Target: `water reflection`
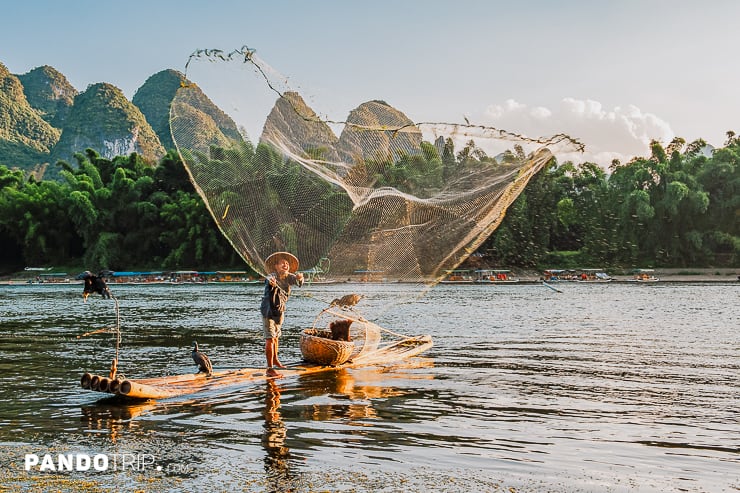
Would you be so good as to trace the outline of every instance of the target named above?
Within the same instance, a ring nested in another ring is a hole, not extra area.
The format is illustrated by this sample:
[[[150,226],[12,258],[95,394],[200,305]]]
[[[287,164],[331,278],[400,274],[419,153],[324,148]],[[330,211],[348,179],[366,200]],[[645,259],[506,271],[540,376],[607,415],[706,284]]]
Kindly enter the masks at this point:
[[[106,432],[110,435],[111,442],[115,444],[124,433],[132,431],[137,428],[135,419],[143,413],[155,409],[158,403],[152,401],[144,401],[140,403],[124,402],[115,397],[110,397],[98,401],[91,405],[81,406],[81,421],[87,433]]]
[[[261,442],[266,454],[264,458],[265,471],[269,482],[275,492],[288,491],[293,490],[290,486],[296,476],[291,474],[290,463],[290,451],[286,444],[287,434],[287,428],[280,412],[282,387],[273,380],[267,380],[265,390],[264,422]]]
[[[427,368],[433,367],[433,360],[425,358],[414,360],[391,366],[347,369],[304,375],[299,378],[298,384],[302,402],[301,419],[315,421],[327,421],[338,420],[347,424],[369,426],[371,420],[378,419],[378,412],[373,402],[406,395],[410,391],[394,384],[394,380],[402,381],[417,380],[431,380],[435,377],[430,373],[411,372],[412,369]]]
[[[383,388],[361,385],[356,381],[353,371],[342,369],[336,371],[302,376],[299,380],[300,393],[303,398],[301,413],[301,418],[310,421],[329,421],[336,420],[348,423],[354,423],[360,420],[377,418],[377,413],[369,398],[375,396],[398,394],[398,391],[390,387]]]

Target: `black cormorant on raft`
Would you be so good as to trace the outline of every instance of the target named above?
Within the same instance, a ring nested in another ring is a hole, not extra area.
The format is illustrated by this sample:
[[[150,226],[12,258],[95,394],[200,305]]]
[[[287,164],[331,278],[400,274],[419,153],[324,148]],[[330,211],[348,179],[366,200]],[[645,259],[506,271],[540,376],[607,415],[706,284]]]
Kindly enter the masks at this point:
[[[193,341],[193,349],[191,353],[192,358],[199,369],[198,373],[205,373],[207,377],[212,376],[213,371],[212,364],[208,356],[204,353],[200,352],[197,341]]]

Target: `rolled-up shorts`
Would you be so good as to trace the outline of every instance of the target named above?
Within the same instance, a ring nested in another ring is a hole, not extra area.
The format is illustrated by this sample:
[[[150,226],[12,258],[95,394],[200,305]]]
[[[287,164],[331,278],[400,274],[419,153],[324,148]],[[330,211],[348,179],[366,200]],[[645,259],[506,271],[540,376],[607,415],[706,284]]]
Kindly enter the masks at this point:
[[[265,339],[275,338],[279,338],[281,335],[281,330],[282,320],[281,318],[281,323],[276,323],[272,318],[263,317],[263,325],[264,335]]]

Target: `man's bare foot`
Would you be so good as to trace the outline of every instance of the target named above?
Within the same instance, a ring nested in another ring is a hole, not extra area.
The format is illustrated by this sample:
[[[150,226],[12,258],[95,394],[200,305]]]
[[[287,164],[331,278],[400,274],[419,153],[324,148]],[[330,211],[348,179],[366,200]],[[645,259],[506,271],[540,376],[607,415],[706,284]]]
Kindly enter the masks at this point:
[[[280,361],[276,362],[275,366],[278,368],[288,368],[280,362],[278,362]]]
[[[273,368],[268,368],[266,372],[266,376],[269,378],[282,378],[283,376],[282,374],[278,372]]]

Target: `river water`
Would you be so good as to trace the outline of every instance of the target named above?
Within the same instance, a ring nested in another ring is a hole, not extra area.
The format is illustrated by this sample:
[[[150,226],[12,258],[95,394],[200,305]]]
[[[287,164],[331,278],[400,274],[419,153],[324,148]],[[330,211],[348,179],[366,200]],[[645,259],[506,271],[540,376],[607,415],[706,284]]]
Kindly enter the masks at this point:
[[[0,286],[0,491],[504,491],[623,492],[739,491],[740,480],[740,285],[727,283],[594,284],[562,283],[560,294],[541,285],[440,285],[415,300],[416,286],[390,283],[310,286],[295,291],[290,301],[279,355],[285,363],[299,360],[299,330],[311,326],[326,300],[352,292],[365,295],[357,308],[377,315],[373,322],[407,335],[430,334],[436,345],[420,357],[394,365],[329,372],[237,386],[154,402],[124,404],[78,387],[82,372],[107,373],[114,351],[111,333],[83,334],[121,325],[120,371],[132,378],[194,372],[189,346],[196,339],[218,369],[263,366],[264,355],[258,307],[262,287],[245,285],[111,286],[119,302],[120,323],[112,301],[93,296],[83,304],[80,285]],[[70,471],[58,465],[59,454],[81,462]],[[99,461],[100,469],[84,468],[85,456]]]

